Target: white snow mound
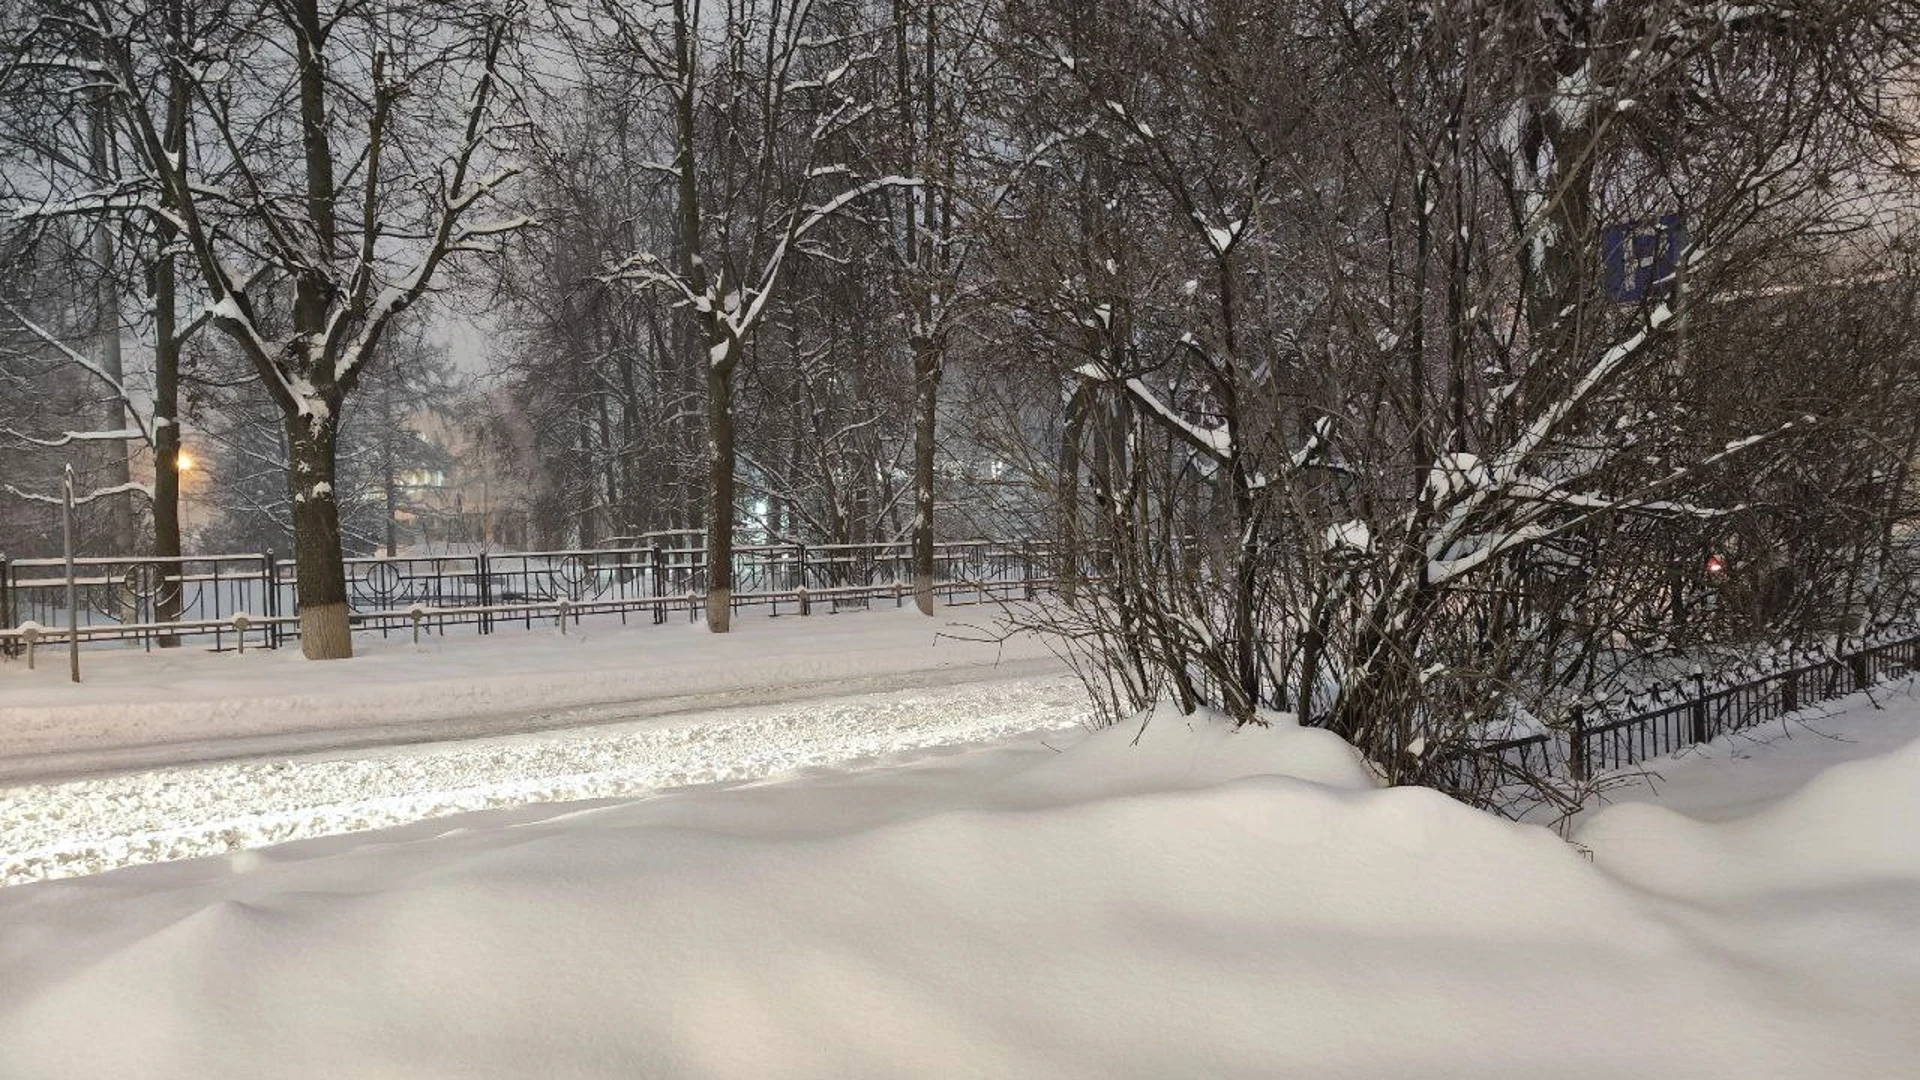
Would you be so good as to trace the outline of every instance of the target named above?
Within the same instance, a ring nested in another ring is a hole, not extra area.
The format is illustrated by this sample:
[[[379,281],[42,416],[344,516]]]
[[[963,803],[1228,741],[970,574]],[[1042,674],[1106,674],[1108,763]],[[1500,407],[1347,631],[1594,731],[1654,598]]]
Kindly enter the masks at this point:
[[[1501,821],[1420,789],[1378,790],[1351,752],[1322,734],[1285,726],[1240,730],[1160,715],[1141,734],[1123,725],[1056,752],[1030,743],[911,767],[588,807],[503,810],[214,860],[142,868],[0,891],[0,1073],[36,1076],[245,1077],[1141,1077],[1859,1077],[1904,1075],[1920,1048],[1920,930],[1890,922],[1872,967],[1762,940],[1751,912],[1701,913],[1621,880],[1545,830]],[[1795,850],[1842,796],[1814,789],[1774,821],[1691,838],[1722,867],[1740,866]],[[1853,778],[1856,790],[1920,781],[1920,752],[1908,751]],[[1896,877],[1901,903],[1920,896],[1908,867],[1877,849],[1844,864]],[[1897,808],[1885,790],[1855,806]]]

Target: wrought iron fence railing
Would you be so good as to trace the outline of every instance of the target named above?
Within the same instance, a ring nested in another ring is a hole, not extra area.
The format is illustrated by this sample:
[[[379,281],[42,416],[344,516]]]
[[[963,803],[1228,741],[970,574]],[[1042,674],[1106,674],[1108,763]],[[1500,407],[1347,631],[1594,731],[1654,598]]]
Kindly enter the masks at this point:
[[[1783,652],[1717,675],[1701,672],[1666,683],[1650,685],[1631,695],[1585,701],[1572,707],[1560,729],[1454,748],[1433,771],[1457,790],[1484,791],[1486,778],[1562,776],[1579,781],[1662,757],[1685,748],[1775,721],[1808,707],[1855,693],[1900,675],[1920,672],[1920,633],[1904,627],[1870,637],[1867,643],[1847,650]]]
[[[677,611],[694,620],[705,607],[706,569],[703,547],[643,547],[356,558],[345,560],[349,613],[356,628],[386,633],[443,634],[459,628],[485,634],[509,627],[528,629],[597,614],[664,622]],[[299,635],[293,562],[265,553],[179,557],[90,557],[75,559],[75,623],[83,642],[136,641],[152,646],[170,639],[210,643],[215,648],[281,645]],[[733,609],[765,608],[772,614],[863,609],[888,599],[903,606],[913,589],[910,544],[745,545],[735,548]],[[935,544],[934,594],[948,605],[1034,595],[1050,586],[1056,574],[1054,548],[1047,542],[971,540]],[[59,559],[0,559],[0,649],[17,652],[26,639],[65,641],[68,621],[66,561]]]
[[[1582,702],[1554,727],[1519,737],[1447,746],[1422,773],[1458,790],[1486,790],[1486,781],[1517,776],[1590,778],[1780,718],[1809,705],[1853,693],[1897,674],[1920,672],[1920,630],[1893,628],[1846,652],[1780,654],[1720,675],[1698,674],[1615,698]],[[598,614],[663,623],[678,612],[695,621],[705,606],[705,550],[699,547],[634,546],[595,549],[358,558],[346,560],[350,618],[361,631],[420,635],[564,626]],[[84,643],[131,640],[151,647],[171,639],[226,648],[276,647],[299,637],[292,561],[264,553],[178,557],[86,557],[74,559],[77,637]],[[911,548],[904,543],[832,545],[744,545],[735,549],[733,607],[779,615],[863,609],[890,599],[901,607],[912,593]],[[935,594],[946,605],[1035,597],[1059,583],[1061,558],[1051,542],[970,540],[935,545]],[[41,642],[66,641],[68,581],[64,559],[0,559],[0,651],[11,655]],[[1262,698],[1269,696],[1274,673],[1263,670]]]
[[[1901,624],[1867,636],[1862,644],[1840,650],[1779,652],[1716,674],[1699,671],[1683,678],[1643,684],[1633,692],[1580,701],[1559,718],[1530,733],[1472,740],[1429,729],[1424,759],[1407,774],[1421,782],[1458,792],[1487,793],[1507,782],[1560,778],[1580,781],[1671,754],[1686,747],[1773,721],[1813,705],[1858,692],[1898,675],[1920,673],[1920,629]],[[1276,643],[1263,640],[1258,682],[1260,703],[1279,709],[1298,702],[1287,698],[1273,669],[1267,665]],[[1216,676],[1198,668],[1189,673],[1200,699],[1221,708],[1228,695]]]

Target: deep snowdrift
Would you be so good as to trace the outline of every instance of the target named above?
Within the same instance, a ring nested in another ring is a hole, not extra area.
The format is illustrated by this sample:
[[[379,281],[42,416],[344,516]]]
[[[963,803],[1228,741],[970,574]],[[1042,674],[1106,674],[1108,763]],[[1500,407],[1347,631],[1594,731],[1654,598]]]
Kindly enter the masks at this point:
[[[1376,790],[1344,746],[1323,733],[1287,728],[1238,732],[1161,716],[1132,747],[1133,728],[1102,731],[1057,754],[1030,742],[896,769],[597,806],[493,811],[394,830],[0,891],[0,1075],[27,1077],[901,1077],[1452,1076],[1899,1077],[1920,1057],[1920,846],[1910,843],[1920,749],[1837,771],[1756,818],[1707,826],[1639,805],[1603,811],[1582,830],[1595,861],[1543,829],[1499,821],[1420,790]]]

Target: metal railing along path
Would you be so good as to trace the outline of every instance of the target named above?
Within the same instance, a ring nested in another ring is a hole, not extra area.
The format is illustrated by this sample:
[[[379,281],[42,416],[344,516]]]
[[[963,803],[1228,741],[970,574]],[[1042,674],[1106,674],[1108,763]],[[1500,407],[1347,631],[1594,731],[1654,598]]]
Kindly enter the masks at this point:
[[[705,607],[706,566],[703,547],[645,547],[353,558],[345,561],[350,620],[357,629],[412,635],[552,626],[591,615],[641,616],[660,624],[677,612],[696,620]],[[277,647],[298,637],[298,609],[293,564],[270,553],[176,557],[87,557],[74,560],[77,636],[84,642],[133,641],[149,647],[174,641],[209,645],[214,648]],[[733,609],[766,609],[772,614],[863,609],[889,600],[902,607],[912,595],[911,547],[904,543],[825,545],[744,545],[735,549]],[[1057,572],[1051,543],[974,540],[935,544],[935,596],[948,605],[1027,597],[1051,586]],[[31,644],[66,641],[68,578],[64,559],[0,559],[0,649],[14,656]]]

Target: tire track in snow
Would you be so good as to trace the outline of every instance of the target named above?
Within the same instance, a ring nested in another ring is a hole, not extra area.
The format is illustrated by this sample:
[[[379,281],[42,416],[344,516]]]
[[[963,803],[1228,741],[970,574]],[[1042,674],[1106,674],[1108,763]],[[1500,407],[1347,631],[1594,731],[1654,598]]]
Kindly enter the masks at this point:
[[[1080,723],[1088,715],[1083,691],[1072,678],[1055,675],[662,716],[601,718],[588,727],[425,745],[385,746],[346,756],[237,761],[0,789],[0,884],[9,885],[96,873],[124,866],[237,852],[289,841],[373,829],[501,806],[643,796],[693,784],[762,780],[812,767],[849,765],[939,747],[972,743]]]

